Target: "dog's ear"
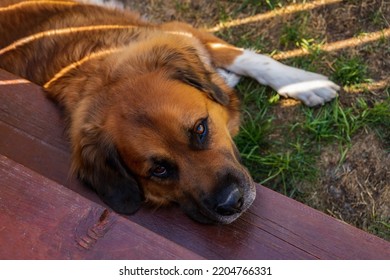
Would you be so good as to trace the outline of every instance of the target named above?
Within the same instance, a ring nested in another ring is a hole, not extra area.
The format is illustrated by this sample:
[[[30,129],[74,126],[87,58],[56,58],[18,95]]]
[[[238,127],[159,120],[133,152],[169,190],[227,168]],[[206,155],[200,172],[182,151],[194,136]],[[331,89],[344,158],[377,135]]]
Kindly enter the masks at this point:
[[[199,67],[194,67],[190,64],[186,64],[181,68],[175,68],[173,71],[172,77],[196,88],[201,91],[205,93],[213,100],[225,106],[229,104],[229,96],[217,85],[213,82],[211,76],[212,74],[207,72],[206,69],[196,69]],[[200,70],[201,72],[197,72]]]
[[[152,49],[148,59],[155,61],[150,61],[149,65],[154,65],[155,68],[161,68],[166,70],[170,78],[181,81],[207,94],[208,97],[217,102],[225,106],[229,104],[230,100],[229,96],[216,82],[218,75],[207,65],[208,63],[205,59],[201,59],[200,55],[197,49],[191,46],[186,45],[174,48],[167,46],[159,46]]]
[[[102,137],[102,133],[97,129],[87,129],[83,128],[81,132],[81,138],[78,144],[74,145],[73,154],[73,169],[78,175],[81,180],[92,188],[105,203],[116,212],[123,214],[132,214],[138,210],[143,199],[143,196],[135,179],[126,168],[117,151],[114,145],[109,141],[107,137]]]

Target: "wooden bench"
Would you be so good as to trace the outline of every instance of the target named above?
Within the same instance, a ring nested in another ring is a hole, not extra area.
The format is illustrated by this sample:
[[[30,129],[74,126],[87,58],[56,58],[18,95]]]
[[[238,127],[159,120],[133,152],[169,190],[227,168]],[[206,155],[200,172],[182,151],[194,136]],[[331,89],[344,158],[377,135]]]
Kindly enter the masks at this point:
[[[68,144],[59,108],[46,98],[40,87],[0,69],[0,259],[390,259],[390,243],[344,223],[262,186],[257,186],[258,195],[253,205],[239,220],[229,225],[202,225],[191,220],[176,207],[156,209],[143,208],[132,216],[121,216],[106,208],[94,193],[69,174],[70,157]]]

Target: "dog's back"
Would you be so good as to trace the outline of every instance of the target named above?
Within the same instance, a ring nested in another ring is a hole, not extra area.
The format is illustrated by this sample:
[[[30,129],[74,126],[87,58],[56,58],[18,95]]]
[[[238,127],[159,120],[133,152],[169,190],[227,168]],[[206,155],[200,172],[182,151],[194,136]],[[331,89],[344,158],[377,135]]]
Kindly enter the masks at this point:
[[[12,71],[14,73],[41,85],[48,81],[56,73],[66,66],[81,59],[89,54],[101,50],[121,46],[127,44],[140,35],[140,31],[136,29],[141,26],[146,27],[152,25],[142,21],[138,15],[134,13],[104,8],[97,6],[88,6],[69,1],[22,1],[10,0],[1,2],[0,13],[0,32],[1,36],[0,47],[0,68]]]

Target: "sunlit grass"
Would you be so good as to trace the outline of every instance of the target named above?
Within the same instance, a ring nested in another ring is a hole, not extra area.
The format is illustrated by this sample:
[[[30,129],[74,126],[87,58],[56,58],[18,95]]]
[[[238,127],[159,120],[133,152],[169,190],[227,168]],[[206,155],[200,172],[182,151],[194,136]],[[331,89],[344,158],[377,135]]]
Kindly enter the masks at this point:
[[[368,76],[368,68],[366,64],[361,57],[351,57],[339,56],[333,66],[335,70],[333,76],[334,80],[338,82],[343,85],[354,85],[356,84],[369,82],[372,80]]]

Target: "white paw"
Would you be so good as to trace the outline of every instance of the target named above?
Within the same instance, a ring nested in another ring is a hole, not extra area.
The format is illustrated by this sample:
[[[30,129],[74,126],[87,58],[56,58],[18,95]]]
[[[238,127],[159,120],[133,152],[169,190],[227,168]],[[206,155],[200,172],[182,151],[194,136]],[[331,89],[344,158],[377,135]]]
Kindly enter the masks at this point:
[[[331,81],[326,77],[322,75],[283,65],[280,75],[277,79],[273,79],[268,83],[272,87],[282,96],[289,97],[300,100],[306,105],[311,107],[321,105],[335,98],[340,87]]]

